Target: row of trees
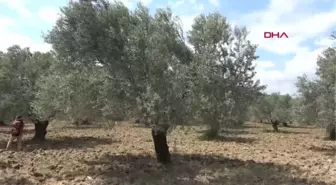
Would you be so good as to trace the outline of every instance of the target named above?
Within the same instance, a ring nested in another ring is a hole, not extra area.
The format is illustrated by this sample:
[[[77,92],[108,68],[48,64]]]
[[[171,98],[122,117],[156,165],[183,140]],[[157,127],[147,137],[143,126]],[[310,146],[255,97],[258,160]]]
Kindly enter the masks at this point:
[[[318,57],[317,64],[316,74],[317,78],[313,80],[309,80],[306,76],[300,77],[298,79],[297,85],[301,98],[303,121],[308,122],[316,123],[327,127],[327,131],[330,139],[335,139],[336,131],[335,133],[336,115],[336,48],[329,47]],[[336,35],[334,34],[331,36],[335,39]]]
[[[278,93],[274,93],[270,94],[265,94],[256,100],[255,104],[253,104],[250,108],[250,119],[254,121],[258,121],[262,123],[265,122],[269,122],[272,120],[277,120],[280,122],[290,122],[295,115],[292,113],[295,113],[291,109],[295,100],[289,95],[281,95]]]
[[[61,9],[62,15],[52,29],[45,36],[45,41],[53,45],[53,51],[48,53],[30,52],[28,48],[10,47],[7,52],[0,54],[0,118],[8,120],[18,113],[32,113],[42,119],[46,119],[57,112],[56,118],[74,122],[82,120],[98,121],[124,119],[140,117],[152,126],[152,133],[158,161],[164,163],[170,161],[166,137],[167,128],[176,124],[186,124],[203,123],[209,125],[209,136],[216,136],[221,127],[241,124],[249,118],[249,108],[264,97],[262,91],[266,88],[253,79],[256,72],[252,62],[258,58],[255,54],[257,46],[246,39],[247,31],[245,27],[231,27],[226,18],[218,13],[196,16],[191,30],[185,38],[178,17],[173,16],[170,9],[158,9],[154,15],[150,14],[148,9],[140,4],[132,12],[121,3],[113,3],[103,0],[81,0],[71,3]],[[186,45],[186,40],[192,45],[193,50]],[[282,110],[291,114],[285,106]]]
[[[70,3],[62,9],[62,15],[49,33],[45,35],[45,41],[53,45],[53,52],[45,53],[30,53],[29,49],[16,46],[9,48],[7,52],[1,54],[1,83],[1,98],[8,101],[2,101],[1,111],[3,119],[9,119],[18,112],[31,112],[43,119],[57,111],[59,119],[66,119],[72,122],[84,118],[94,122],[103,119],[123,119],[136,116],[142,117],[153,126],[153,137],[159,162],[166,162],[170,161],[166,138],[167,125],[182,124],[191,124],[197,122],[207,123],[210,127],[210,133],[215,137],[222,126],[241,123],[247,118],[247,108],[265,87],[253,80],[255,73],[252,62],[258,58],[255,54],[256,46],[246,40],[247,30],[243,27],[232,28],[224,16],[217,13],[197,16],[191,30],[185,38],[178,17],[173,16],[170,9],[158,9],[154,15],[150,14],[148,9],[140,4],[131,12],[121,3],[110,3],[104,0],[90,1],[82,0]],[[186,44],[186,40],[194,47],[192,51]]]
[[[322,126],[323,127],[327,127],[327,132],[331,139],[335,139],[336,107],[336,48],[330,47],[325,49],[317,59],[317,66],[315,78],[311,79],[304,75],[297,78],[296,86],[298,91],[297,96],[293,97],[289,95],[281,95],[278,93],[274,93],[269,95],[265,95],[258,99],[255,104],[250,107],[250,119],[263,121],[264,120],[269,120],[274,119],[280,122],[288,122],[293,121],[301,124]],[[335,33],[331,37],[336,38]]]

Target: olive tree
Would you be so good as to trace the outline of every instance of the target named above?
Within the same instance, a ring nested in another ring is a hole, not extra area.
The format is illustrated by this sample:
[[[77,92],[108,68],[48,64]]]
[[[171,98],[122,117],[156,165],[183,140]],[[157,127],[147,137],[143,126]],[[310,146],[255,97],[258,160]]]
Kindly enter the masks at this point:
[[[311,124],[316,124],[317,122],[319,109],[318,102],[318,98],[320,93],[319,90],[319,85],[314,81],[310,81],[306,75],[301,76],[303,77],[298,77],[298,79],[296,83],[296,86],[298,90],[298,94],[300,95],[301,99],[301,114],[302,120],[304,123]]]
[[[70,2],[68,6],[62,8],[62,15],[53,28],[46,37],[46,41],[52,44],[53,48],[57,53],[60,60],[74,69],[79,68],[91,68],[98,64],[105,69],[105,76],[101,96],[99,102],[111,102],[111,100],[119,99],[126,104],[125,108],[136,108],[139,115],[147,118],[152,127],[152,133],[158,162],[166,163],[171,161],[166,139],[168,125],[185,123],[188,113],[188,96],[182,96],[189,92],[187,76],[189,72],[188,68],[191,58],[191,53],[183,40],[181,27],[178,20],[174,17],[169,9],[158,9],[154,16],[150,15],[148,10],[140,4],[132,14],[121,2],[112,3],[102,0],[93,2],[89,1]],[[101,109],[103,113],[111,108],[106,106]],[[117,103],[111,106],[118,106]]]
[[[238,123],[242,123],[245,119],[247,114],[247,109],[264,87],[259,84],[259,80],[255,81],[253,78],[255,75],[255,68],[252,62],[258,58],[255,54],[257,46],[253,44],[246,38],[248,34],[246,27],[239,28],[239,27],[232,28],[226,18],[218,13],[212,13],[208,15],[201,15],[195,18],[192,28],[188,36],[188,41],[194,48],[194,62],[197,63],[197,77],[198,99],[199,109],[198,113],[204,122],[210,125],[209,136],[217,136],[219,129],[223,126],[234,125]]]

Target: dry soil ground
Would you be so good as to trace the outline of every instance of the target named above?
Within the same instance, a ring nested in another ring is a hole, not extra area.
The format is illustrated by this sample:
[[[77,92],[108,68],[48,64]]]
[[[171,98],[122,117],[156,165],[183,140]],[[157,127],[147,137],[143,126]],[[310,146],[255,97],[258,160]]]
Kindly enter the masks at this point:
[[[222,132],[223,137],[215,141],[203,141],[198,138],[201,134],[201,127],[189,127],[185,129],[177,128],[169,135],[169,143],[172,156],[173,164],[169,166],[161,166],[155,161],[153,145],[149,128],[140,127],[136,125],[123,123],[113,128],[105,126],[98,126],[94,128],[84,127],[78,128],[62,126],[56,123],[51,125],[47,136],[49,140],[42,144],[35,144],[30,142],[32,125],[28,126],[24,146],[24,150],[19,152],[15,151],[14,144],[10,151],[0,151],[0,184],[23,184],[28,185],[33,184],[54,185],[59,184],[108,185],[119,184],[188,185],[223,184],[230,185],[241,184],[272,185],[335,184],[336,180],[335,151],[335,142],[323,140],[324,135],[323,130],[312,128],[280,128],[282,133],[272,133],[270,125],[254,124],[248,124],[243,128]],[[8,128],[1,127],[0,140],[1,147],[5,148],[7,133]]]

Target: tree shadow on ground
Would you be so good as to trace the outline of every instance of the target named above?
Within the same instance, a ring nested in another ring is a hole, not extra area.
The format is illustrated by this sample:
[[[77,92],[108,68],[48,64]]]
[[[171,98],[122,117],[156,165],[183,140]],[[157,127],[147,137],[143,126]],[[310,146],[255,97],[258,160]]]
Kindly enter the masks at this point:
[[[92,148],[98,145],[109,145],[113,143],[120,142],[110,138],[102,138],[85,136],[77,137],[59,137],[55,138],[49,138],[43,142],[39,142],[31,140],[24,140],[23,143],[23,151],[26,152],[30,152],[38,149],[47,150],[52,150],[71,149]],[[4,149],[8,141],[0,141],[0,145],[4,147]],[[12,142],[11,149],[15,149],[16,147],[16,142]]]
[[[112,129],[113,127],[113,125],[109,125],[105,124],[106,125],[100,124],[94,124],[90,125],[77,125],[79,126],[73,125],[59,127],[55,127],[51,128],[54,130],[61,129],[67,129],[78,130],[82,130],[99,129],[104,128],[108,129]]]
[[[254,138],[246,137],[242,137],[231,135],[226,136],[220,135],[219,135],[215,137],[210,138],[206,136],[203,135],[198,138],[203,141],[204,141],[227,142],[245,143],[249,143],[250,144],[256,141],[256,139]]]
[[[305,179],[293,177],[292,171],[295,167],[286,165],[284,166],[271,163],[258,163],[252,160],[248,161],[227,158],[220,156],[193,154],[189,155],[181,154],[172,154],[173,163],[167,166],[158,165],[154,157],[147,155],[115,155],[107,154],[96,160],[83,160],[82,162],[89,167],[81,170],[68,172],[67,177],[73,179],[79,176],[85,177],[89,176],[92,177],[91,184],[99,183],[100,184],[108,184],[112,185],[119,184],[145,184],[188,185],[228,184],[232,185],[245,184],[253,185],[268,184],[303,185],[314,184],[327,185],[326,183],[309,181]]]
[[[34,185],[37,183],[35,183],[28,178],[29,177],[23,177],[25,176],[17,175],[19,176],[4,177],[0,177],[0,184],[7,185]]]
[[[241,135],[256,134],[255,132],[251,132],[246,130],[240,129],[222,129],[221,128],[220,133],[227,135]],[[207,132],[209,130],[199,130],[195,131],[198,133],[202,133],[203,134]]]
[[[328,156],[336,156],[336,146],[316,146],[312,145],[312,146],[308,148],[311,150],[317,152],[321,152]]]
[[[150,129],[151,127],[148,125],[141,123],[134,123],[130,125],[134,126],[132,127],[139,128],[146,128]]]
[[[244,129],[247,128],[247,129],[250,128],[263,128],[266,126],[264,125],[269,125],[269,124],[265,124],[261,125],[261,123],[256,123],[258,124],[244,124],[239,126],[238,128]]]
[[[284,130],[280,130],[277,132],[273,131],[275,130],[266,129],[261,132],[268,133],[272,133],[287,134],[310,134],[308,132],[304,132],[294,131]]]
[[[222,129],[220,130],[218,135],[217,136],[210,134],[212,133],[206,133],[210,131],[208,129],[204,129],[196,131],[197,133],[201,133],[203,135],[199,136],[199,139],[203,141],[208,141],[227,142],[245,143],[249,143],[250,144],[256,141],[256,139],[254,138],[243,136],[243,137],[238,135],[248,135],[255,134],[254,132],[250,132],[242,129],[228,128],[224,129]]]
[[[246,137],[244,137],[238,136],[240,135],[255,134],[255,133],[240,129],[222,129],[217,136],[212,135],[211,133],[206,133],[210,131],[206,129],[202,129],[195,132],[203,134],[200,137],[199,135],[199,139],[203,141],[208,141],[227,142],[245,143],[249,143],[250,144],[256,141],[256,139],[254,138],[244,136]]]
[[[292,128],[305,129],[312,129],[317,127],[309,126],[305,126],[301,125],[303,126],[297,125],[288,125],[288,128]]]
[[[241,135],[256,134],[255,132],[251,132],[246,130],[240,129],[222,129],[220,132],[224,134]]]
[[[12,127],[8,126],[6,127],[4,127],[0,128],[0,133],[5,134],[10,134],[11,132]],[[35,132],[35,130],[33,129],[24,129],[24,134],[31,134]]]

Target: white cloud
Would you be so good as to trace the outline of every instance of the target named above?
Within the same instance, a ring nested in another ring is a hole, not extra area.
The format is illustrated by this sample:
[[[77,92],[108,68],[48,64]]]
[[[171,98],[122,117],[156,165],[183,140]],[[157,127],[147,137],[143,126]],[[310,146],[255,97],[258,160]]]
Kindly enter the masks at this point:
[[[197,15],[190,15],[188,16],[179,16],[180,19],[182,24],[182,28],[184,32],[184,36],[186,39],[187,33],[191,28],[193,23],[193,21],[196,16]],[[194,48],[191,44],[186,41],[185,40],[186,45],[191,49],[194,50]]]
[[[316,45],[320,47],[330,47],[335,45],[336,44],[336,40],[334,40],[330,38],[321,38],[317,40],[313,43]]]
[[[316,0],[294,0],[290,1],[284,0],[271,0],[267,10],[244,15],[240,22],[246,22],[251,33],[248,38],[253,42],[258,44],[260,49],[261,48],[277,54],[290,54],[297,53],[300,49],[302,42],[315,37],[321,34],[323,34],[334,25],[336,24],[336,8],[326,12],[322,12],[315,14],[310,13],[310,11],[302,11],[301,8],[315,2],[320,2]],[[286,32],[289,37],[288,39],[284,38],[280,39],[265,39],[263,34],[265,31],[276,32]]]
[[[209,0],[209,3],[214,6],[219,7],[220,5],[219,1],[217,0]]]
[[[147,6],[152,3],[152,0],[142,0],[140,1],[143,5]]]
[[[277,92],[293,94],[296,90],[295,83],[298,76],[302,76],[304,74],[311,78],[315,76],[315,71],[317,66],[316,62],[318,57],[324,49],[324,47],[313,50],[306,48],[302,48],[297,54],[294,58],[286,62],[283,71],[277,70],[268,70],[267,67],[261,68],[263,67],[257,68],[257,78],[261,79],[261,83],[269,85],[268,86],[267,92]]]
[[[191,5],[196,8],[200,9],[199,7],[201,6],[199,5],[204,6],[201,4],[197,3],[197,0],[176,0],[174,1],[169,1],[168,4],[170,6],[174,9],[175,8],[183,7],[181,6],[184,5],[190,6]]]
[[[295,80],[295,78],[287,76],[283,73],[273,68],[276,66],[274,62],[270,61],[256,61],[256,69],[255,69],[257,73],[255,77],[256,79],[260,79],[261,84],[266,85],[267,85],[267,87],[266,92],[270,93],[273,92],[277,92],[281,91],[283,93],[292,93],[291,89],[293,89],[294,84],[289,81],[291,81]]]
[[[41,19],[51,24],[54,24],[57,20],[59,17],[59,10],[57,8],[49,7],[43,7],[39,9],[38,14]]]
[[[257,71],[258,69],[262,70],[271,68],[275,67],[275,66],[274,62],[270,61],[257,61],[255,62],[256,64]]]
[[[293,83],[296,79],[296,77],[291,76],[287,76],[283,73],[279,71],[275,70],[258,70],[257,73],[256,78],[260,79],[261,84],[267,85],[267,87],[266,92],[270,93],[275,92],[280,92],[283,94],[287,93],[291,94],[295,92],[295,91],[292,90],[295,88],[295,84]]]
[[[16,26],[15,21],[13,21],[13,19],[6,17],[0,17],[0,30],[4,29],[8,27]]]
[[[192,26],[194,18],[197,16],[195,15],[191,15],[187,16],[179,16],[182,22],[183,30],[186,32],[190,30]]]
[[[134,6],[134,5],[132,1],[133,0],[120,0],[126,7],[131,8]],[[114,0],[109,0],[112,2],[114,2]]]
[[[198,12],[200,12],[204,11],[205,8],[203,3],[197,2],[197,0],[176,0],[172,1],[168,1],[168,6],[172,8],[173,12],[173,13],[180,12],[179,16],[183,16],[187,6],[188,7],[187,9],[190,10]],[[160,9],[162,6],[166,6],[164,5],[160,5]],[[180,11],[178,10],[182,10],[182,12]]]
[[[261,83],[268,86],[267,88],[267,92],[281,92],[282,94],[287,93],[291,94],[295,93],[296,89],[295,84],[298,76],[302,76],[304,74],[311,78],[315,76],[315,70],[317,66],[316,62],[318,55],[325,49],[323,47],[313,50],[306,48],[302,48],[291,60],[287,61],[284,65],[284,70],[278,70],[274,68],[275,66],[274,62],[270,61],[257,61],[256,71],[257,73],[255,78],[260,79]]]
[[[203,4],[199,4],[198,3],[197,8],[199,11],[203,11],[204,9],[204,5]]]
[[[49,44],[41,42],[36,42],[34,41],[30,38],[24,35],[19,34],[12,32],[0,30],[0,34],[6,34],[6,37],[1,38],[0,49],[2,51],[6,51],[8,47],[12,46],[13,45],[18,45],[21,47],[28,47],[32,50],[30,51],[39,51],[44,52],[49,51],[51,50],[51,46]]]
[[[30,47],[31,51],[48,51],[52,48],[51,47],[50,45],[43,42],[37,42],[28,37],[28,36],[20,34],[12,30],[15,28],[19,26],[17,20],[7,17],[0,17],[0,50],[3,51],[7,51],[7,48],[13,45],[18,45],[22,47]],[[18,13],[22,18],[29,19],[33,17],[33,16],[32,12],[28,9],[26,8],[24,0],[0,0],[0,4],[5,4],[12,9]]]
[[[32,52],[33,51],[48,51],[52,48],[51,47],[50,45],[42,42],[36,42],[34,41],[30,38],[24,35],[22,35],[12,31],[11,28],[15,27],[17,25],[14,20],[13,20],[9,18],[0,18],[0,41],[1,39],[0,46],[0,51],[7,51],[7,48],[13,45],[18,45],[22,47],[30,47]]]
[[[183,0],[179,0],[172,3],[172,8],[175,8],[180,6],[186,2]]]
[[[313,50],[311,50],[307,48],[302,48],[295,56],[292,60],[288,61],[285,65],[284,73],[288,76],[299,76],[305,73],[308,75],[313,75],[315,72],[317,65],[316,60],[317,62],[318,55],[321,54],[324,49],[325,48],[320,48]]]
[[[10,8],[14,10],[21,16],[25,18],[32,18],[33,16],[32,12],[27,8],[26,9],[25,2],[24,0],[0,0],[0,4],[5,4]]]
[[[294,0],[290,1],[284,0],[270,0],[267,10],[250,13],[243,15],[240,20],[235,22],[246,25],[250,32],[248,39],[259,46],[258,48],[274,53],[274,58],[283,55],[294,54],[294,57],[288,61],[284,61],[284,69],[269,68],[270,64],[275,62],[270,61],[265,63],[258,61],[261,66],[257,65],[257,76],[261,81],[262,84],[268,85],[267,92],[293,93],[296,91],[295,84],[297,77],[306,74],[310,76],[314,76],[316,65],[317,56],[328,46],[336,43],[334,41],[319,37],[322,35],[331,35],[327,32],[336,24],[336,7],[328,11],[322,11],[318,13],[311,13],[310,8],[316,6],[313,4],[321,1],[313,0]],[[264,31],[275,32],[286,32],[289,38],[273,39],[267,39],[263,38]],[[312,40],[319,48],[315,49],[310,49],[306,43]]]

